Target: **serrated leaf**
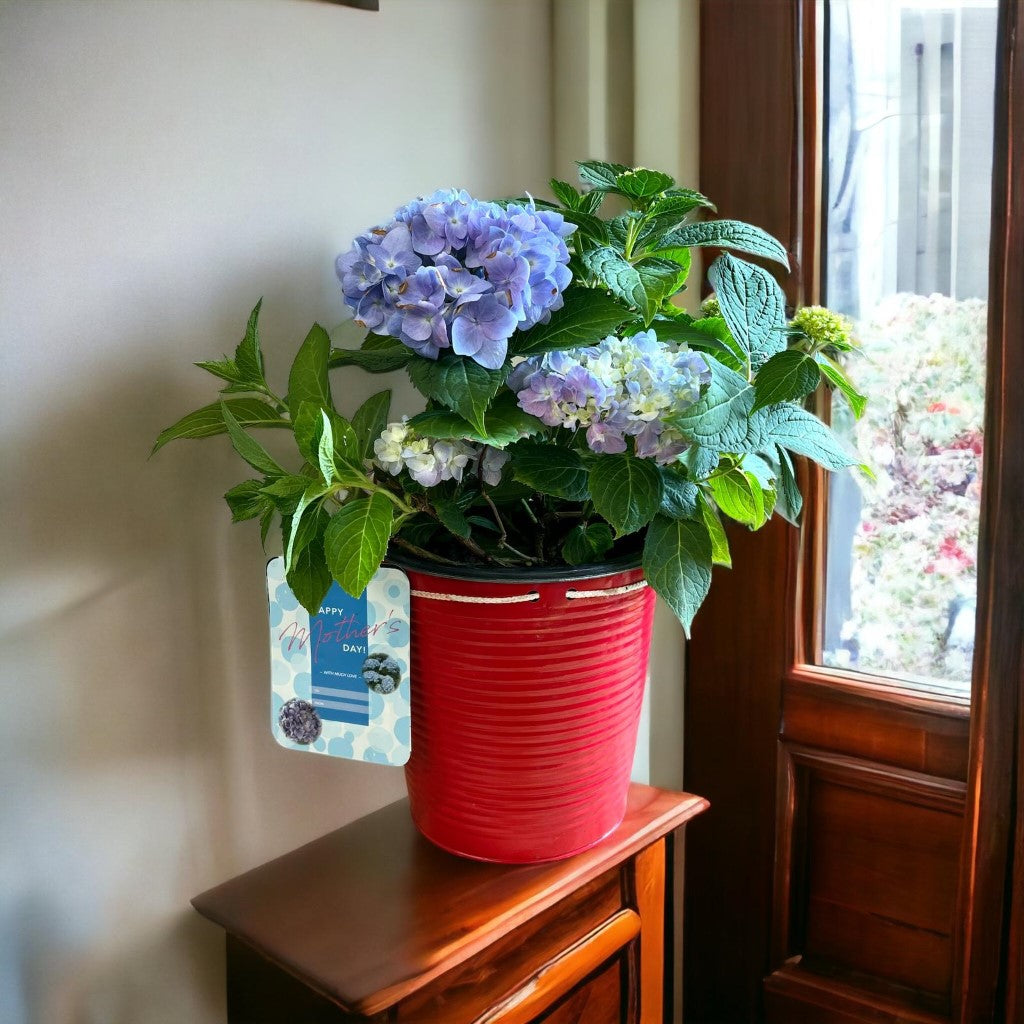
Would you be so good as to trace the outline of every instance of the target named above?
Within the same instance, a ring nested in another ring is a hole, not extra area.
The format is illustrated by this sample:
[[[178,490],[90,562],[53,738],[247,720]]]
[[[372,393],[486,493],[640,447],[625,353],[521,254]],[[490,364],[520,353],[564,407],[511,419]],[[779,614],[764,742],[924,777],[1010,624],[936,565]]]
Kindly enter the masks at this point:
[[[287,539],[284,552],[286,574],[293,563],[293,558],[304,549],[310,538],[316,532],[301,528],[308,513],[311,517],[314,510],[319,507],[319,503],[329,490],[318,480],[309,483],[296,505],[295,511],[291,515]]]
[[[594,461],[590,473],[590,490],[595,510],[612,525],[618,536],[633,533],[649,523],[659,511],[662,495],[662,481],[660,472],[652,461],[625,454],[601,456]]]
[[[674,186],[675,182],[667,173],[640,167],[624,171],[617,175],[615,181],[616,189],[624,195],[634,199],[646,199],[651,198]]]
[[[271,483],[262,486],[262,493],[270,498],[282,513],[288,515],[293,514],[300,498],[310,484],[309,478],[304,476],[291,474],[279,478]]]
[[[226,358],[221,360],[214,360],[198,361],[194,365],[229,383],[229,387],[239,385],[243,382],[243,377],[234,360]]]
[[[671,420],[686,438],[705,448],[717,451],[740,451],[748,432],[748,420],[754,403],[754,391],[745,377],[708,355],[706,359],[711,369],[712,378],[707,390],[699,401]]]
[[[574,527],[567,536],[562,547],[562,554],[565,561],[571,565],[589,564],[600,560],[612,547],[614,540],[611,528],[606,523],[583,523]]]
[[[443,439],[457,438],[488,444],[497,448],[502,448],[524,437],[533,435],[545,429],[542,422],[517,407],[515,395],[510,392],[499,395],[485,415],[485,432],[480,432],[458,414],[442,410],[433,410],[418,414],[409,420],[409,424],[422,436]]]
[[[761,527],[765,521],[765,504],[763,490],[759,482],[753,474],[745,473],[741,468],[734,468],[725,473],[714,477],[708,483],[718,508],[726,516],[755,530]]]
[[[322,541],[317,539],[307,546],[296,558],[295,563],[286,571],[286,581],[301,605],[313,616],[318,613],[332,583],[331,575],[326,566]]]
[[[276,510],[273,505],[269,505],[264,513],[260,518],[260,533],[261,545],[266,551],[266,541],[273,523],[273,521]]]
[[[679,189],[656,200],[649,205],[645,213],[644,224],[637,238],[637,247],[641,251],[660,247],[656,244],[668,232],[677,227],[685,216],[699,206],[714,209],[714,205],[700,193],[692,190]],[[681,248],[688,252],[688,247],[675,246]]]
[[[788,452],[782,447],[776,447],[779,468],[778,483],[778,496],[777,509],[780,515],[793,525],[799,525],[803,500],[792,462]]]
[[[589,273],[598,279],[621,301],[645,314],[647,309],[647,296],[642,279],[636,269],[617,252],[613,248],[605,246],[586,252],[583,257],[583,261]]]
[[[569,183],[553,178],[549,183],[552,193],[558,201],[563,206],[570,210],[574,211],[579,208],[579,204],[582,198],[581,193],[574,186]]]
[[[254,307],[249,317],[244,337],[237,347],[234,360],[241,377],[254,384],[265,384],[262,354],[259,340],[258,325],[258,319],[262,303],[262,297]]]
[[[244,431],[230,409],[228,401],[222,401],[221,406],[221,414],[233,447],[243,460],[258,471],[268,476],[278,476],[285,475],[285,471],[266,451],[262,446]]]
[[[391,534],[394,507],[388,498],[380,492],[348,502],[330,518],[324,537],[324,550],[327,566],[331,575],[347,593],[354,597],[360,597],[383,560]]]
[[[465,539],[469,537],[471,532],[470,524],[466,517],[455,501],[448,498],[436,497],[431,500],[440,521],[451,533],[460,538]]]
[[[732,568],[731,556],[726,533],[717,512],[701,491],[698,497],[699,510],[711,541],[712,559],[713,564],[721,565],[727,568]]]
[[[650,258],[637,263],[634,268],[639,275],[645,294],[645,304],[643,308],[645,323],[649,324],[656,313],[666,299],[678,292],[689,268],[684,268],[677,263],[667,259]]]
[[[510,342],[510,353],[524,355],[573,348],[592,344],[612,333],[624,321],[629,318],[629,313],[613,298],[601,291],[579,287],[570,287],[564,294],[564,307],[553,313],[548,323],[538,325],[525,332],[514,334]]]
[[[713,247],[736,250],[775,261],[789,269],[788,255],[782,244],[761,229],[740,221],[730,220],[716,220],[687,224],[671,234],[665,241],[665,247]]]
[[[866,396],[859,392],[840,365],[823,353],[819,352],[813,357],[821,372],[831,384],[845,396],[856,419],[860,419],[866,408],[868,400]]]
[[[512,465],[514,478],[541,493],[563,498],[570,501],[585,501],[589,496],[588,473],[581,459],[574,451],[524,442],[512,451]]]
[[[686,468],[690,479],[694,481],[704,481],[717,469],[720,459],[719,454],[717,450],[706,448],[698,444],[691,444],[678,458],[678,462]]]
[[[755,395],[754,410],[781,402],[799,399],[815,390],[820,380],[820,372],[814,360],[805,353],[795,349],[787,349],[771,357],[759,371],[754,381]]]
[[[561,211],[565,216],[566,222],[576,225],[580,234],[600,245],[606,244],[608,240],[608,233],[605,223],[599,218],[582,211]]]
[[[724,317],[732,335],[750,356],[752,364],[758,365],[785,348],[785,300],[779,285],[767,271],[724,253],[708,269],[708,279],[714,288]]]
[[[329,335],[319,324],[314,324],[297,352],[289,374],[288,387],[288,406],[294,419],[303,403],[310,403],[322,409],[332,409],[333,405],[328,377],[328,363],[331,347]]]
[[[387,425],[390,412],[391,390],[384,390],[373,395],[364,401],[352,416],[351,425],[355,434],[360,458],[368,460],[374,456],[373,443],[380,435]]]
[[[379,337],[380,344],[371,346],[367,345],[357,350],[338,348],[332,349],[329,358],[329,367],[333,368],[341,366],[354,365],[370,373],[385,373],[402,369],[415,357],[415,353],[396,339]]]
[[[227,433],[222,413],[222,405],[226,405],[239,425],[243,427],[265,427],[288,428],[292,425],[280,415],[278,411],[260,398],[251,397],[224,400],[210,404],[187,415],[160,433],[152,450],[151,455],[174,439],[196,439]]]
[[[508,376],[509,366],[494,370],[483,367],[471,359],[451,353],[444,353],[435,361],[416,356],[406,369],[414,386],[427,397],[441,403],[466,420],[481,434],[485,432],[484,415],[491,401]]]
[[[631,169],[623,165],[600,161],[578,161],[577,164],[579,177],[581,181],[594,187],[612,191],[617,190],[617,176]]]
[[[599,189],[595,189],[587,192],[582,195],[580,203],[579,211],[585,214],[594,215],[598,212],[605,198],[605,192]]]
[[[684,322],[656,319],[651,325],[659,340],[685,343],[691,348],[713,354],[718,361],[729,368],[737,371],[746,370],[746,354],[731,335],[724,318],[705,318],[697,321],[688,320]]]
[[[330,484],[335,480],[336,470],[334,455],[334,436],[330,418],[325,410],[321,409],[321,431],[317,449],[317,463],[325,484]]]
[[[792,452],[803,455],[832,471],[859,464],[859,457],[854,453],[848,451],[836,434],[816,417],[799,406],[786,403],[759,411],[758,416],[763,418],[761,425],[765,440],[776,444]]]
[[[710,537],[704,523],[691,520],[674,520],[658,515],[649,527],[645,541],[643,555],[644,573],[650,585],[672,609],[681,623],[688,638],[694,616],[708,593],[711,580],[712,550]]]
[[[697,514],[697,503],[698,489],[696,485],[684,479],[676,472],[664,466],[661,470],[662,482],[662,496],[659,510],[660,514],[676,519],[694,518]]]
[[[263,480],[250,479],[238,484],[225,493],[224,497],[232,514],[232,522],[241,522],[260,517],[265,514],[268,504],[273,511],[273,503],[262,493],[263,485]]]

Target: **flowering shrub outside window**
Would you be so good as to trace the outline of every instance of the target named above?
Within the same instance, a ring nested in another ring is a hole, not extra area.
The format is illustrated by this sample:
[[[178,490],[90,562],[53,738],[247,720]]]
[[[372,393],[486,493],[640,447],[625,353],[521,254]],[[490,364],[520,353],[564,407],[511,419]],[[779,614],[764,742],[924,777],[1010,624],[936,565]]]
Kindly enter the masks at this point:
[[[873,398],[857,424],[837,403],[833,426],[854,439],[874,473],[874,482],[860,474],[855,491],[834,480],[832,501],[846,501],[853,511],[850,531],[831,534],[828,603],[844,608],[836,635],[826,637],[825,664],[905,677],[924,677],[964,688],[969,686],[973,648],[983,437],[986,303],[978,299],[957,300],[940,295],[897,294],[887,298],[855,328],[863,350],[856,367],[857,381]],[[839,592],[833,581],[844,578],[848,560],[849,594]]]

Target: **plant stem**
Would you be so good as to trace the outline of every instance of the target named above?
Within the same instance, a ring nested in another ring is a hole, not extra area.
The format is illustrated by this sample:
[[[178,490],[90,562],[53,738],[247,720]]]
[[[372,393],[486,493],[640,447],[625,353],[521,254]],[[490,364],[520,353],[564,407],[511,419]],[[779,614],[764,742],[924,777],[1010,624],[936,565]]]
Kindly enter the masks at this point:
[[[446,558],[414,544],[400,537],[392,537],[392,543],[424,559],[448,565],[458,565],[459,563],[454,560]]]

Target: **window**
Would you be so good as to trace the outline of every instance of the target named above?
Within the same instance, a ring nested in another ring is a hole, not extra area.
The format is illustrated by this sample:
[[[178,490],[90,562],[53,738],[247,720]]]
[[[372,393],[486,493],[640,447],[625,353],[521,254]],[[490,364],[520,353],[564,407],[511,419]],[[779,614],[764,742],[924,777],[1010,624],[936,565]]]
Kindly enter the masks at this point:
[[[996,1],[831,0],[827,28],[825,301],[851,318],[863,352],[847,368],[872,400],[859,421],[840,397],[833,400],[833,424],[856,444],[876,477],[846,472],[830,483],[823,658],[826,665],[890,677],[938,692],[969,694],[973,650],[981,468],[997,9]]]

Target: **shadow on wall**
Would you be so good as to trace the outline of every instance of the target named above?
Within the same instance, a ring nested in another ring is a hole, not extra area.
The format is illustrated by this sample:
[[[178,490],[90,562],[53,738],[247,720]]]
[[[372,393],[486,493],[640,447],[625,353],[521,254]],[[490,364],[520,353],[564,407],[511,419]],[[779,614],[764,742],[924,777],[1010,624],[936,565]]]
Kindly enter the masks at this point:
[[[164,369],[112,360],[89,371],[103,386],[72,392],[2,438],[7,493],[21,498],[4,519],[19,545],[5,554],[3,644],[7,693],[0,740],[5,785],[0,820],[1,927],[0,1018],[12,1020],[139,1024],[143,1021],[223,1021],[222,944],[216,931],[186,910],[189,898],[210,885],[401,796],[405,787],[399,770],[306,756],[278,748],[270,735],[266,600],[257,526],[232,527],[220,494],[247,474],[224,439],[172,445],[147,464],[148,449],[160,429],[216,394],[216,381],[194,370],[195,391],[168,387]],[[194,351],[195,338],[149,336],[137,318],[142,353]],[[245,310],[231,310],[205,354],[229,349],[244,324]],[[268,352],[278,381],[287,373],[290,337],[283,353]],[[289,305],[284,286],[267,300]],[[269,446],[289,438],[263,433]]]

